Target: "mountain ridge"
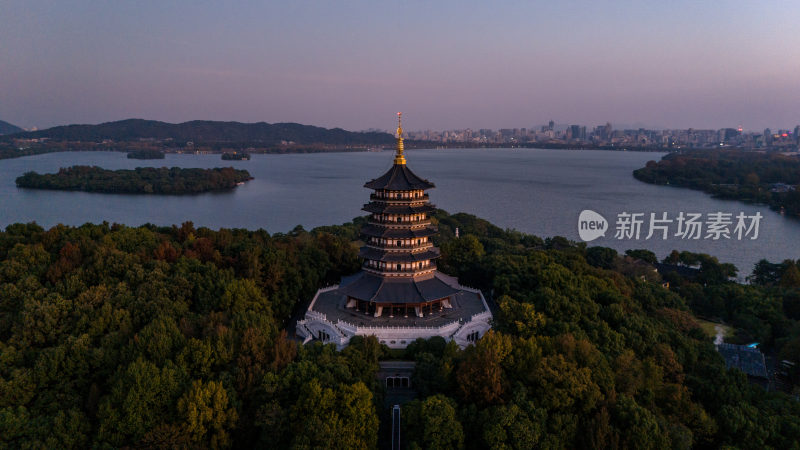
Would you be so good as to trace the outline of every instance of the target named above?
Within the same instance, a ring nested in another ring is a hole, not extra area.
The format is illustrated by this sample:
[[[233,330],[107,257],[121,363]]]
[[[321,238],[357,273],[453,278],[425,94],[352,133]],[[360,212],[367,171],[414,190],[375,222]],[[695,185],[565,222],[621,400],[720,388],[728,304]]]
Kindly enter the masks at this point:
[[[337,145],[360,144],[390,144],[395,140],[391,134],[376,132],[353,132],[338,128],[329,129],[321,127],[290,122],[269,124],[265,122],[246,123],[231,121],[196,120],[174,124],[166,122],[134,118],[96,124],[78,124],[58,126],[42,130],[18,133],[14,137],[25,138],[45,138],[64,141],[95,141],[108,139],[116,141],[124,141],[150,139],[162,140],[169,139],[180,142],[210,143],[233,142],[249,142],[273,145],[290,142],[297,144],[332,144]]]
[[[0,120],[0,135],[4,135],[17,133],[25,131],[25,130],[17,126],[2,120]]]

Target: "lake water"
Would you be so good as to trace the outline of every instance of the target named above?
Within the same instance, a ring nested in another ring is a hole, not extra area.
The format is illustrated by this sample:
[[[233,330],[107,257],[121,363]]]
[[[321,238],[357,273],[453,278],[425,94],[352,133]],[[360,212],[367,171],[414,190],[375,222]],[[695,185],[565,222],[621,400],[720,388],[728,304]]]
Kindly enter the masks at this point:
[[[432,203],[448,211],[472,213],[504,228],[512,228],[544,237],[560,235],[578,241],[577,218],[583,209],[592,209],[607,217],[611,231],[591,243],[617,249],[648,248],[662,258],[673,249],[707,253],[738,266],[743,275],[749,274],[754,263],[763,257],[773,261],[800,258],[800,221],[782,216],[764,206],[715,199],[699,191],[640,183],[632,177],[631,171],[663,155],[656,153],[522,149],[408,150],[409,167],[419,175],[434,182],[438,187],[430,192]],[[149,223],[168,225],[191,221],[197,226],[258,229],[263,228],[270,232],[287,232],[300,223],[307,229],[322,225],[341,224],[365,213],[359,209],[368,201],[369,191],[362,187],[365,182],[380,175],[392,165],[392,152],[272,155],[253,155],[252,161],[221,161],[219,155],[167,155],[165,160],[128,160],[123,152],[79,152],[57,153],[0,161],[0,225],[34,221],[47,228],[58,223],[76,225],[106,221],[134,225]],[[96,165],[109,169],[132,168],[140,166],[216,167],[229,166],[246,169],[256,178],[231,192],[184,196],[124,195],[18,189],[14,179],[26,171],[51,172],[72,165]],[[758,239],[684,240],[675,237],[647,239],[647,219],[639,240],[615,240],[614,225],[619,212],[667,214],[674,219],[680,211],[705,213],[762,214]]]

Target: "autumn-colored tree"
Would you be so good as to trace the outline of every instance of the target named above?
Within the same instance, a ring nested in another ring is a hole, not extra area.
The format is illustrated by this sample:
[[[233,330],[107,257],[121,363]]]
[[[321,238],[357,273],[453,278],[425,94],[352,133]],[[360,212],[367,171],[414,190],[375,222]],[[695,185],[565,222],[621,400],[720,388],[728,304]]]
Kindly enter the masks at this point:
[[[177,402],[177,411],[183,421],[183,426],[194,444],[203,447],[214,449],[230,447],[231,442],[230,431],[235,427],[238,416],[236,409],[230,405],[227,392],[221,383],[214,381],[204,382],[200,380],[194,380],[190,388]]]
[[[504,390],[503,370],[501,364],[511,350],[511,342],[508,337],[490,330],[477,342],[475,346],[471,346],[466,350],[464,359],[458,368],[456,378],[459,391],[463,400],[467,402],[473,402],[485,405],[490,404],[501,403]]]
[[[178,250],[168,241],[164,240],[154,251],[154,256],[156,259],[163,260],[170,263],[175,262],[179,256]]]

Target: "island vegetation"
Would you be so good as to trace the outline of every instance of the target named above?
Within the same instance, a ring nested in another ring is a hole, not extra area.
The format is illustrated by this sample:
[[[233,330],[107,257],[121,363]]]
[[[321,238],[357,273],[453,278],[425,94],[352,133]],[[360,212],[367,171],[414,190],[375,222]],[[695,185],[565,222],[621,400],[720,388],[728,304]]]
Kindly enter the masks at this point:
[[[634,177],[641,181],[649,183],[685,187],[704,191],[720,198],[767,204],[777,210],[783,209],[786,213],[795,216],[800,216],[800,159],[797,155],[774,152],[761,152],[738,150],[697,150],[666,154],[660,161],[649,161],[645,167],[634,171]]]
[[[27,188],[112,193],[171,195],[182,194],[196,194],[205,192],[230,190],[252,178],[247,170],[238,170],[230,167],[209,169],[189,168],[156,168],[148,167],[132,169],[109,170],[94,166],[74,166],[67,168],[63,168],[53,174],[41,174],[34,172],[28,172],[17,178],[16,183],[18,187]]]
[[[223,152],[221,158],[223,160],[250,160],[250,154],[243,152]]]
[[[729,280],[733,269],[705,255],[675,253],[669,263],[694,268],[694,280],[669,272],[669,290],[660,276],[638,262],[655,258],[646,250],[620,256],[613,250],[505,231],[472,216],[439,212],[434,216],[441,229],[442,268],[466,283],[481,288],[496,306],[494,329],[466,350],[438,338],[416,341],[404,352],[390,351],[372,338],[355,337],[341,353],[332,345],[298,345],[290,334],[293,311],[301,311],[316,290],[358,270],[356,241],[360,222],[271,235],[265,231],[196,228],[189,222],[173,227],[108,225],[58,226],[46,230],[34,224],[13,224],[0,234],[0,446],[11,448],[374,448],[389,434],[389,417],[383,406],[384,388],[375,378],[380,359],[401,357],[417,361],[413,382],[419,397],[403,406],[403,443],[410,448],[719,448],[723,447],[792,448],[800,434],[800,403],[784,393],[766,392],[737,370],[729,370],[696,320],[696,314],[721,318],[787,359],[800,358],[800,280],[796,261],[760,264],[751,286]]]
[[[144,160],[151,159],[164,159],[166,154],[162,151],[154,149],[144,149],[138,150],[131,151],[127,153],[127,159],[140,159]]]

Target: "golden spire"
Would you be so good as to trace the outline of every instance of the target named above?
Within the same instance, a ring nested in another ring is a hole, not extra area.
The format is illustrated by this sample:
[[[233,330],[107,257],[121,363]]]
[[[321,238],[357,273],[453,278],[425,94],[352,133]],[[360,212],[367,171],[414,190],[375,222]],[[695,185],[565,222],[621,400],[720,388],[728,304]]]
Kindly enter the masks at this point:
[[[402,115],[401,111],[397,113],[398,119],[398,126],[396,131],[397,135],[396,154],[394,161],[394,164],[406,164],[406,160],[404,156],[404,147],[402,133],[403,133],[401,119]]]

